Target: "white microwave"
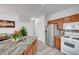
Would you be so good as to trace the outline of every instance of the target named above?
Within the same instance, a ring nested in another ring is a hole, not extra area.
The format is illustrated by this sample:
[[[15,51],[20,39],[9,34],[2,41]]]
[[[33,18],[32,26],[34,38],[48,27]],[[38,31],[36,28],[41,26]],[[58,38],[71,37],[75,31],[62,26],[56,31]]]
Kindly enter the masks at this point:
[[[63,29],[68,30],[79,30],[79,22],[73,22],[71,23],[64,23],[63,28]]]

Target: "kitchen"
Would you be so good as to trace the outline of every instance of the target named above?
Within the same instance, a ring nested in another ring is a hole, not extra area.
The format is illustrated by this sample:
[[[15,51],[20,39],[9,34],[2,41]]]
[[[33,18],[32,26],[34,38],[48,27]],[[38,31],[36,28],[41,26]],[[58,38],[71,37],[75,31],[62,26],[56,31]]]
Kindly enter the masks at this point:
[[[1,19],[2,19],[0,23],[0,27],[4,27],[5,28],[0,28],[1,38],[1,40],[5,38],[6,34],[9,36],[11,37],[12,41],[14,41],[14,37],[17,42],[19,38],[23,38],[21,36],[21,31],[22,33],[21,29],[24,28],[22,29],[26,28],[26,32],[24,31],[22,32],[27,33],[28,36],[32,36],[37,38],[36,39],[35,38],[33,42],[30,38],[27,38],[31,40],[23,40],[17,43],[20,43],[18,44],[13,43],[13,49],[11,48],[12,50],[13,52],[12,53],[8,52],[10,49],[7,49],[9,47],[8,45],[7,47],[4,43],[2,44],[0,49],[3,50],[1,49],[4,48],[4,50],[3,52],[1,51],[1,55],[4,54],[9,55],[14,54],[19,55],[21,54],[26,55],[30,54],[31,56],[31,54],[35,55],[33,54],[40,55],[63,55],[63,53],[66,54],[79,54],[77,51],[79,51],[78,48],[79,44],[78,46],[78,38],[79,34],[78,36],[79,29],[78,31],[79,25],[78,26],[79,22],[79,12],[78,14],[79,10],[79,5],[67,5],[63,4],[59,5],[52,4],[50,5],[43,5],[45,6],[39,5],[1,5],[3,7],[1,8],[6,7],[6,8],[11,7],[7,10],[11,9],[11,10],[13,14],[12,7],[14,11],[14,9],[17,9],[13,12],[19,11],[19,9],[21,13],[22,10],[28,11],[26,13],[27,15],[23,16],[18,12],[18,13],[14,15],[12,14],[8,14],[9,11],[5,11],[8,13],[6,14],[2,14],[0,15]],[[21,45],[21,47],[18,48],[24,47],[28,49],[22,49],[23,53],[13,53],[18,50],[18,51],[20,50],[16,49],[16,47],[19,45]],[[23,8],[23,9],[18,7],[18,6],[22,6],[23,7],[25,6],[25,9]],[[34,18],[34,13],[35,15],[36,16],[37,14],[38,13],[38,17],[35,17]],[[39,15],[40,12],[42,13],[39,17]],[[29,18],[30,19],[27,19],[28,17],[25,16],[28,16],[29,16]],[[31,13],[30,12],[34,12],[33,13],[29,14]],[[12,35],[10,36],[10,34],[14,34]],[[32,16],[30,16],[28,15],[31,15],[32,14]],[[12,47],[11,45],[10,44],[10,47]],[[24,15],[25,11],[24,13],[22,12]],[[11,44],[13,42],[9,43]],[[27,44],[24,43],[28,42],[27,43]],[[25,46],[26,44],[28,46]],[[5,48],[4,47],[5,45],[6,49]],[[34,10],[31,9],[33,8]],[[46,11],[49,10],[48,12]],[[17,16],[20,15],[19,17]],[[7,50],[8,51],[4,51],[6,50]],[[40,11],[39,13],[38,11]],[[17,41],[16,39],[17,37]],[[29,44],[30,42],[30,46]],[[2,45],[3,45],[3,46],[2,48]],[[22,46],[23,44],[24,46]],[[29,53],[28,51],[29,49]],[[60,8],[57,8],[58,7]],[[36,11],[37,9],[37,12]],[[16,34],[18,35],[15,35]],[[14,50],[15,49],[17,50]],[[28,14],[27,13],[28,12]]]
[[[55,19],[55,20],[52,19],[52,20],[48,21],[48,34],[50,34],[48,37],[51,37],[49,38],[50,39],[49,42],[51,42],[51,43],[47,43],[47,45],[51,46],[51,47],[54,47],[56,48],[65,54],[68,54],[68,55],[78,55],[79,53],[78,51],[79,51],[79,48],[78,47],[79,47],[79,41],[78,40],[79,40],[79,14],[77,13],[77,14],[73,14],[74,15],[66,16],[66,17],[62,17],[63,18]],[[49,33],[49,32],[51,32]],[[53,40],[51,41],[51,40]],[[51,36],[50,35],[51,35]],[[53,43],[52,42],[53,42]]]

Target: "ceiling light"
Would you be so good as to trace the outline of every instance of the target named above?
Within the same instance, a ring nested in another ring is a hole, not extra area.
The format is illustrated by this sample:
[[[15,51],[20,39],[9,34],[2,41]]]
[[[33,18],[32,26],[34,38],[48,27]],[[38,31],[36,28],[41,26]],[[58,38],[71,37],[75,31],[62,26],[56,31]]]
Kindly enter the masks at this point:
[[[33,17],[29,19],[34,20],[36,19]]]

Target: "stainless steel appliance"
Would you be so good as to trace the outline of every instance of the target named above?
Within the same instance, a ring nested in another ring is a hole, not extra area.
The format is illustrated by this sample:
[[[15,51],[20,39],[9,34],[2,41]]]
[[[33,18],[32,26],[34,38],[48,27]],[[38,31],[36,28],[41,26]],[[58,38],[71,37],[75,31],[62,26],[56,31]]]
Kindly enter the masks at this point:
[[[59,35],[59,31],[57,29],[57,25],[55,24],[52,24],[48,25],[47,31],[47,35],[46,44],[51,47],[54,47],[54,37],[55,35]]]

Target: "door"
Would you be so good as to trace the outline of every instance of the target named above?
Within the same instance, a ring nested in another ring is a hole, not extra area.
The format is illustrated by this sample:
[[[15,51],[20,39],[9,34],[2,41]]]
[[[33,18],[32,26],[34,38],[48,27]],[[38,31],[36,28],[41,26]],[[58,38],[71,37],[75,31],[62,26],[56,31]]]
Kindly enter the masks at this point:
[[[46,44],[50,46],[50,47],[54,47],[54,24],[49,24],[51,25],[48,25],[47,35],[47,39]]]

